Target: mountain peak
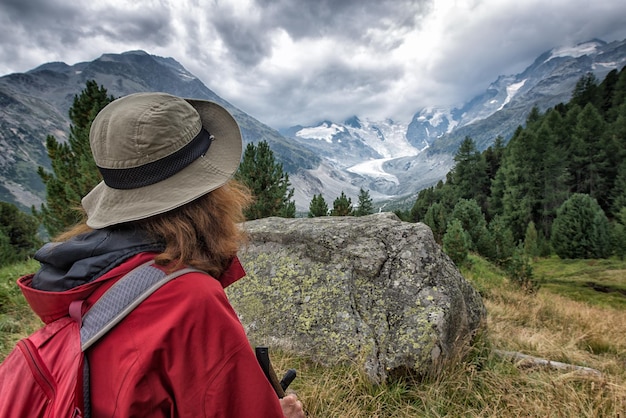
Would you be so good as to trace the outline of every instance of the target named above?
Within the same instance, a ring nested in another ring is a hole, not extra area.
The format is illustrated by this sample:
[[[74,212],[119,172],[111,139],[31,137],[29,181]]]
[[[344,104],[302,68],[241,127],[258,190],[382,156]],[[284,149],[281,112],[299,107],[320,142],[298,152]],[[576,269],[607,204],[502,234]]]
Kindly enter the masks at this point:
[[[585,42],[572,46],[567,46],[555,48],[550,51],[550,57],[545,61],[555,58],[562,57],[566,57],[577,58],[586,55],[593,55],[597,53],[600,48],[607,44],[605,42],[598,39],[594,39],[589,41]]]
[[[147,51],[139,50],[130,50],[132,51],[127,51],[122,53],[121,55],[151,55],[146,52]]]
[[[362,127],[360,120],[356,115],[353,116],[345,120],[344,124],[353,128],[358,129]]]

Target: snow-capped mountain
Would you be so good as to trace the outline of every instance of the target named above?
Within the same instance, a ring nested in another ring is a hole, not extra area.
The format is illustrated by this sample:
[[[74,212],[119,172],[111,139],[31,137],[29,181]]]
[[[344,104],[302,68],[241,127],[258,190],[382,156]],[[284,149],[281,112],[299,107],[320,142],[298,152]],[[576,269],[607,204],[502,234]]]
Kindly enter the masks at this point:
[[[68,65],[64,63],[48,63],[27,72],[0,77],[0,200],[14,203],[25,210],[45,200],[45,191],[37,173],[37,166],[50,167],[45,147],[45,137],[50,134],[62,140],[69,130],[68,110],[75,95],[83,89],[87,80],[94,80],[115,97],[139,91],[164,91],[180,96],[214,100],[228,108],[240,124],[245,143],[268,142],[278,162],[282,163],[294,189],[297,210],[306,212],[314,194],[322,194],[329,205],[343,192],[356,203],[360,187],[369,191],[375,203],[388,204],[402,199],[410,205],[419,191],[443,179],[453,166],[453,156],[466,135],[472,137],[481,150],[490,146],[498,135],[508,140],[515,129],[524,123],[532,107],[536,106],[542,111],[559,103],[569,101],[576,82],[588,72],[594,72],[600,81],[613,69],[621,69],[626,63],[626,41],[607,43],[594,40],[574,47],[561,47],[545,52],[520,74],[499,76],[484,92],[460,107],[446,108],[436,104],[416,111],[409,125],[390,120],[376,121],[355,116],[342,122],[324,121],[312,126],[296,126],[280,133],[248,115],[218,96],[173,59],[153,56],[141,51],[103,55],[94,61]]]
[[[465,136],[473,137],[480,149],[486,149],[499,134],[507,141],[517,127],[524,124],[526,117],[533,106],[537,106],[541,112],[560,103],[568,102],[578,80],[588,72],[593,72],[600,81],[613,69],[620,69],[626,65],[626,41],[607,43],[600,40],[593,40],[575,46],[555,48],[542,54],[528,67],[521,73],[514,75],[502,75],[489,86],[484,93],[476,97],[459,109],[451,109],[446,112],[452,116],[448,123],[456,125],[453,130],[443,135],[429,138],[431,145],[431,152],[455,152],[456,148]],[[417,118],[422,113],[418,111]]]
[[[429,146],[428,142],[417,136],[408,136],[409,126],[389,119],[377,122],[355,116],[341,123],[324,121],[314,126],[307,127],[297,126],[281,132],[297,143],[321,156],[324,163],[312,170],[300,170],[291,177],[295,190],[296,201],[303,200],[308,203],[314,194],[322,194],[329,204],[343,192],[354,199],[358,195],[360,188],[370,191],[370,195],[376,200],[389,200],[394,198],[399,190],[410,191],[418,190],[437,180],[449,170],[449,166],[440,166],[435,180],[429,176],[413,181],[406,178],[407,169],[413,165],[408,161],[419,161],[418,157]],[[388,163],[399,160],[407,160],[404,169],[398,170]],[[420,169],[429,164],[425,161],[421,161]]]
[[[356,116],[342,123],[327,121],[311,127],[297,126],[281,133],[324,157],[322,164],[314,170],[300,170],[296,175],[296,194],[310,195],[321,192],[330,202],[343,191],[349,196],[356,196],[360,187],[367,188],[376,199],[384,200],[412,194],[441,180],[453,166],[453,157],[461,141],[467,136],[473,137],[480,151],[484,150],[500,135],[506,142],[518,126],[523,125],[530,110],[536,105],[541,111],[570,100],[572,92],[578,80],[588,72],[593,72],[600,81],[613,69],[621,69],[626,63],[626,41],[607,43],[600,40],[593,40],[576,46],[555,48],[542,54],[520,74],[499,76],[485,91],[459,108],[430,107],[418,110],[407,126],[388,120],[383,121],[361,120]],[[312,178],[320,178],[320,171],[333,173],[323,183],[317,184]]]

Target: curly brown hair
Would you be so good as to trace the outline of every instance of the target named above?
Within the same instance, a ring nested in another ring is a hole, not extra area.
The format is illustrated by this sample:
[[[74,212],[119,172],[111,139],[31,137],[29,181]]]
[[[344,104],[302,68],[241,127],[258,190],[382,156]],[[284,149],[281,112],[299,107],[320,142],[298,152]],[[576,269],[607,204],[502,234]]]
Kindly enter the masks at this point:
[[[205,271],[214,277],[220,277],[240,248],[247,240],[247,235],[240,225],[245,219],[243,211],[252,201],[251,193],[246,186],[232,179],[224,185],[183,206],[162,214],[130,223],[130,226],[146,231],[149,235],[165,244],[165,250],[154,258],[156,263],[174,270],[186,265]],[[92,230],[83,222],[55,239],[64,240]]]

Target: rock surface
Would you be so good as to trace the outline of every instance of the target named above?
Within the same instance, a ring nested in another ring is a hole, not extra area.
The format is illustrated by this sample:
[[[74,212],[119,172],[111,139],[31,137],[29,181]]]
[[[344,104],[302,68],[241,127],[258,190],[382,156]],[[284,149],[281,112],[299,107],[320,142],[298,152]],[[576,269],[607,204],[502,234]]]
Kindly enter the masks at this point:
[[[373,382],[378,383],[397,373],[411,372],[420,375],[435,372],[463,346],[484,322],[486,312],[481,298],[436,243],[429,228],[425,224],[403,222],[391,212],[361,217],[330,217],[285,219],[269,218],[247,222],[244,226],[251,236],[251,243],[239,254],[248,276],[228,288],[229,297],[240,317],[252,344],[284,349],[302,354],[328,365],[336,364],[346,360],[357,362]]]

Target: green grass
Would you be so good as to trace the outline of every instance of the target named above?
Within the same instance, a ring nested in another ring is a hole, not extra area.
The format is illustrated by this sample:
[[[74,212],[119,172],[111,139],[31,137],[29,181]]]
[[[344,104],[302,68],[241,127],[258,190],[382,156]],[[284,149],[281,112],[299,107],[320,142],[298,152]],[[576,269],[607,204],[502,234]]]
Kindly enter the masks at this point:
[[[311,418],[499,417],[625,417],[626,408],[626,305],[617,292],[609,293],[597,292],[583,284],[590,281],[616,289],[624,289],[626,262],[614,260],[560,260],[556,258],[539,259],[532,264],[541,287],[530,295],[510,282],[502,271],[479,257],[470,255],[469,262],[462,270],[463,275],[473,284],[483,297],[488,313],[487,331],[480,334],[472,347],[461,357],[450,363],[439,375],[395,380],[379,385],[372,384],[356,364],[348,363],[326,367],[294,353],[272,352],[272,359],[277,373],[292,368],[298,369],[298,376],[291,386],[298,394]],[[0,270],[0,358],[7,354],[17,339],[35,329],[40,324],[30,311],[15,284],[17,277],[36,269],[38,263],[30,262]],[[519,352],[545,359],[592,368],[601,372],[601,376],[569,371],[558,370],[514,362],[500,355],[495,349]]]
[[[0,268],[0,358],[3,358],[20,338],[36,329],[41,323],[34,315],[30,309],[16,283],[17,279],[22,276],[35,271],[38,267],[39,263],[32,260],[30,261]]]
[[[561,260],[556,257],[552,257],[539,260],[533,263],[533,271],[541,287],[554,293],[565,296],[572,300],[584,302],[596,306],[619,309],[626,309],[626,261],[613,259],[599,260]]]

